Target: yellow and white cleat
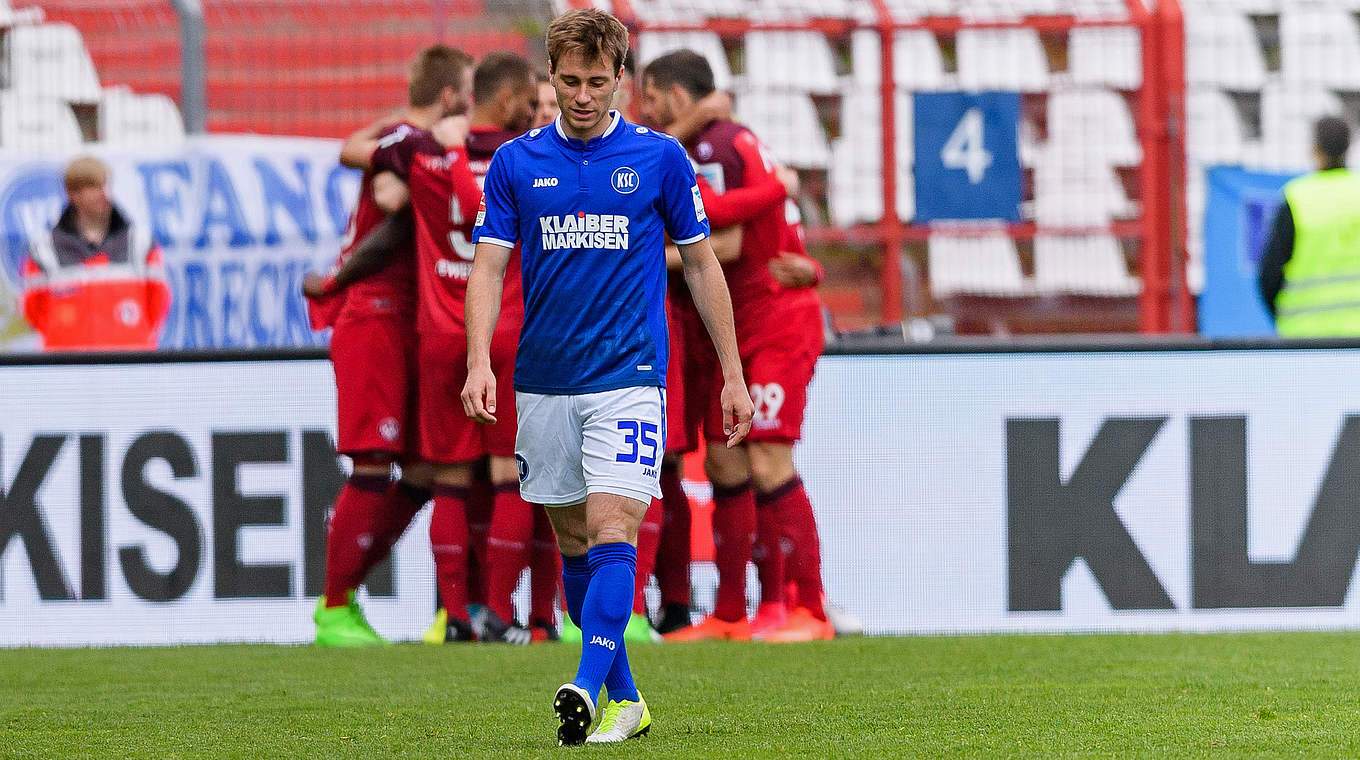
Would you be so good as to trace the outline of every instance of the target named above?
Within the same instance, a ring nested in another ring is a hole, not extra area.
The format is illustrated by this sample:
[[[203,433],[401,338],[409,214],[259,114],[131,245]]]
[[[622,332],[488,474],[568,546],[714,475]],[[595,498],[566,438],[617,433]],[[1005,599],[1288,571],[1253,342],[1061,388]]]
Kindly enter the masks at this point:
[[[567,683],[560,687],[554,698],[554,711],[560,723],[557,733],[559,746],[573,746],[583,744],[587,739],[587,733],[594,720],[596,710],[594,700],[584,690],[572,683]]]
[[[637,702],[609,700],[605,708],[598,729],[586,739],[586,743],[612,743],[645,736],[649,731],[652,722],[649,710],[640,693]]]

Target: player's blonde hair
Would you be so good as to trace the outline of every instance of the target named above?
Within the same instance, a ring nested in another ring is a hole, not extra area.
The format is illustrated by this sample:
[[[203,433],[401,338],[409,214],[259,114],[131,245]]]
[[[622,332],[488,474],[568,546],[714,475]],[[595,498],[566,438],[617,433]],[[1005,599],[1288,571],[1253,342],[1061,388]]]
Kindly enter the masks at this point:
[[[103,187],[108,183],[109,169],[105,163],[92,156],[81,156],[69,162],[64,173],[64,185],[68,193],[77,191],[87,187]]]
[[[457,91],[462,90],[465,71],[473,64],[473,59],[467,53],[446,45],[438,44],[421,50],[411,64],[408,85],[408,99],[411,106],[422,107],[434,104],[445,87],[452,87]]]
[[[547,29],[546,44],[550,64],[554,70],[560,58],[567,53],[578,52],[586,62],[604,60],[612,64],[611,70],[616,73],[623,64],[629,48],[628,31],[616,17],[598,9],[588,8],[568,11],[552,21]]]

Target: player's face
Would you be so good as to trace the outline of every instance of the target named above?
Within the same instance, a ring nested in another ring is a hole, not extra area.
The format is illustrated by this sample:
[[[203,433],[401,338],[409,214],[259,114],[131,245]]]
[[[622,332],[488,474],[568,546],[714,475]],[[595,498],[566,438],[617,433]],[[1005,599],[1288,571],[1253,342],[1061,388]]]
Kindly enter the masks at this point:
[[[542,82],[537,85],[538,89],[538,95],[537,108],[534,119],[534,126],[539,127],[545,126],[553,122],[560,112],[557,101],[555,89],[551,82]]]
[[[69,198],[71,205],[75,208],[78,215],[87,220],[100,221],[107,219],[111,215],[112,205],[107,186],[103,185],[88,185],[69,192]]]
[[[560,57],[551,74],[557,100],[562,116],[562,128],[569,136],[584,140],[600,136],[609,127],[608,116],[614,94],[618,90],[620,72],[602,58],[588,62],[578,51],[570,51]]]
[[[643,124],[656,129],[663,129],[674,121],[675,115],[671,108],[670,99],[667,93],[657,87],[653,79],[649,77],[644,80],[639,99],[639,115]]]
[[[533,126],[535,115],[538,109],[537,99],[538,95],[537,83],[532,79],[528,79],[521,86],[508,88],[505,92],[506,101],[505,114],[505,123],[501,126],[508,131],[522,132],[526,131]]]

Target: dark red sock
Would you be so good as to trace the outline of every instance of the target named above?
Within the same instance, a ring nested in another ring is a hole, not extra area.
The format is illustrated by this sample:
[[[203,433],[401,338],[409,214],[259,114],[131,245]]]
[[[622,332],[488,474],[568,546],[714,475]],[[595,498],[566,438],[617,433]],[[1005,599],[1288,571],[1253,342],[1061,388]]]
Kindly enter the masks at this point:
[[[466,511],[468,489],[463,487],[435,484],[433,488],[434,506],[430,524],[430,539],[436,570],[436,580],[441,600],[451,619],[467,620],[468,587],[467,582],[469,532]]]
[[[486,548],[487,606],[505,623],[515,622],[513,595],[522,571],[529,562],[529,549],[533,531],[533,507],[520,497],[517,483],[508,483],[495,486],[495,501]]]
[[[770,494],[772,508],[777,512],[780,522],[785,528],[791,550],[789,557],[788,571],[797,588],[797,605],[808,609],[819,619],[825,620],[819,539],[814,512],[801,480],[795,477]]]
[[[660,479],[663,496],[663,518],[658,547],[656,564],[654,569],[663,605],[690,605],[691,517],[690,503],[683,489],[679,466],[663,466]]]
[[[561,583],[561,558],[553,529],[545,509],[534,505],[534,529],[530,557],[531,589],[531,622],[553,623],[556,612],[556,601]]]
[[[357,589],[366,574],[365,557],[372,549],[378,514],[382,511],[391,487],[390,479],[384,475],[351,475],[341,489],[329,522],[327,538],[325,595],[328,608],[348,604],[348,592]]]
[[[487,476],[475,477],[469,490],[467,509],[470,544],[468,580],[468,598],[470,604],[485,605],[487,601],[488,579],[486,560],[486,550],[490,524],[494,506],[494,488]]]
[[[761,603],[781,603],[784,598],[785,570],[786,556],[782,548],[784,531],[779,514],[775,506],[781,493],[780,488],[772,492],[755,494],[757,517],[757,538],[752,550],[752,558],[756,566],[761,589]]]
[[[431,489],[415,486],[405,481],[398,481],[395,487],[389,490],[385,508],[379,512],[374,539],[370,552],[365,558],[365,574],[389,555],[392,549],[416,515],[431,498]]]
[[[715,548],[715,562],[718,572],[718,586],[714,614],[719,619],[730,622],[745,618],[747,610],[746,591],[746,567],[750,558],[756,530],[756,510],[753,492],[748,481],[735,486],[725,487],[715,485],[713,491],[714,506],[713,529]]]
[[[647,615],[645,592],[657,560],[663,509],[661,500],[653,499],[639,527],[637,542],[637,553],[633,613]]]

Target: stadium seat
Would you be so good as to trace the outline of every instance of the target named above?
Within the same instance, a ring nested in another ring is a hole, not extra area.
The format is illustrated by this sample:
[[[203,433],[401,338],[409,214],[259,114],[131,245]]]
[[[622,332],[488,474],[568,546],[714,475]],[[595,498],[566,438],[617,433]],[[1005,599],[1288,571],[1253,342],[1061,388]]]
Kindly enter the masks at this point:
[[[730,90],[734,81],[721,40],[716,34],[709,32],[644,32],[638,34],[638,65],[640,69],[652,60],[668,52],[679,49],[689,49],[702,55],[707,59],[713,70],[716,87],[723,90]]]
[[[782,21],[787,20],[802,20],[812,18],[826,18],[849,19],[865,22],[870,22],[874,20],[872,8],[852,0],[755,0],[746,17],[756,20]]]
[[[105,89],[99,106],[98,119],[100,141],[109,146],[172,148],[183,144],[185,136],[181,115],[174,102],[164,95],[140,95],[122,87]]]
[[[69,102],[94,104],[100,100],[101,92],[98,76],[78,30],[70,24],[57,23],[15,27],[6,33],[5,40],[8,53],[7,69],[5,79],[9,88],[15,91],[37,93]]]
[[[912,22],[929,17],[952,16],[956,14],[955,0],[884,0],[884,4],[894,20],[900,22]]]
[[[1134,27],[1076,27],[1071,30],[1069,37],[1068,66],[1073,83],[1105,86],[1125,90],[1136,90],[1142,83],[1142,54],[1140,32]]]
[[[958,3],[956,11],[960,18],[969,21],[1016,21],[1028,16],[1040,15],[1045,16],[1056,15],[1064,10],[1066,3],[1061,0],[970,0]]]
[[[816,32],[795,31],[791,32],[750,32],[745,37],[744,54],[746,77],[752,87],[782,89],[816,93],[835,93],[839,87],[834,59],[826,37]]]
[[[1337,89],[1360,90],[1360,29],[1354,16],[1343,7],[1291,6],[1280,14],[1281,72],[1286,82],[1328,86]]]
[[[1266,79],[1266,69],[1256,32],[1246,15],[1191,6],[1186,8],[1186,75],[1188,84],[1206,84],[1234,90],[1257,90],[1264,84]]]
[[[796,168],[826,168],[829,155],[829,148],[813,102],[808,96],[791,92],[743,89],[736,94],[734,109],[738,120],[745,124],[768,145],[778,160]]]
[[[947,89],[950,76],[945,73],[940,49],[935,35],[927,30],[913,29],[894,31],[894,82],[898,88],[914,91],[929,91]],[[881,80],[880,34],[870,30],[856,30],[851,37],[852,74],[856,83],[862,86],[877,87]]]
[[[1047,87],[1049,76],[1047,59],[1037,31],[1031,28],[964,28],[957,33],[956,40],[959,86],[968,91],[1011,90],[1026,92],[1039,92]]]
[[[1034,168],[1034,220],[1042,226],[1059,227],[1080,227],[1103,226],[1116,218],[1128,218],[1135,215],[1136,207],[1129,199],[1117,175],[1109,166],[1092,160],[1080,151],[1051,142],[1037,152]]]
[[[1261,89],[1261,123],[1262,141],[1258,149],[1246,152],[1245,161],[1255,167],[1285,170],[1305,170],[1312,167],[1312,124],[1321,116],[1343,114],[1343,104],[1335,94],[1321,87],[1273,81]]]
[[[1036,290],[1043,295],[1080,295],[1122,297],[1136,295],[1140,289],[1139,279],[1129,275],[1124,255],[1117,239],[1110,235],[1053,235],[1039,234],[1034,241],[1034,278]]]
[[[841,102],[841,136],[833,144],[828,169],[828,201],[831,215],[838,225],[879,220],[883,214],[881,185],[883,162],[880,96],[876,88],[860,86],[847,90]],[[915,203],[912,195],[913,133],[912,97],[910,92],[898,90],[895,97],[898,201],[897,208],[899,218],[906,222],[914,218]]]
[[[1128,7],[1124,0],[1070,0],[1067,6],[1069,13],[1079,20],[1088,21],[1104,21],[1129,19]]]
[[[1010,297],[1030,295],[1033,288],[1023,275],[1014,241],[1002,232],[981,232],[977,234],[946,232],[933,232],[928,239],[927,249],[930,290],[933,296],[940,298],[963,294]]]
[[[29,153],[69,153],[79,149],[84,141],[74,112],[66,101],[53,97],[26,92],[0,91],[0,149]]]
[[[1079,147],[1081,152],[1091,160],[1099,160],[1109,165],[1126,166],[1136,165],[1142,159],[1142,150],[1137,138],[1132,116],[1126,100],[1113,90],[1090,88],[1056,90],[1049,95],[1047,105],[1048,127],[1051,140],[1061,144]]]
[[[1232,99],[1225,93],[1216,89],[1196,86],[1191,88],[1187,95],[1188,154],[1191,160],[1207,164],[1236,164],[1242,160],[1245,142],[1243,121]]]

